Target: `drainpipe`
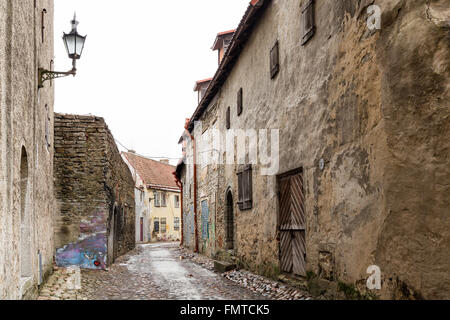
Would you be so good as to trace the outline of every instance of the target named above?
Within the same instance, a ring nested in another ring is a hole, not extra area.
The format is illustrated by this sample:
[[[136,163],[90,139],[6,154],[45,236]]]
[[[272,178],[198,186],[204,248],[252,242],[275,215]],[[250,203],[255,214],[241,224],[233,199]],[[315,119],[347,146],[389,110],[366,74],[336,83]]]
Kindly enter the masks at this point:
[[[188,128],[188,124],[186,124],[185,128],[187,133],[190,137],[193,144],[193,170],[194,180],[193,184],[194,190],[194,210],[195,240],[195,248],[194,252],[197,253],[199,252],[198,233],[198,228],[197,207],[197,175],[196,154],[196,144],[194,136],[189,132]]]

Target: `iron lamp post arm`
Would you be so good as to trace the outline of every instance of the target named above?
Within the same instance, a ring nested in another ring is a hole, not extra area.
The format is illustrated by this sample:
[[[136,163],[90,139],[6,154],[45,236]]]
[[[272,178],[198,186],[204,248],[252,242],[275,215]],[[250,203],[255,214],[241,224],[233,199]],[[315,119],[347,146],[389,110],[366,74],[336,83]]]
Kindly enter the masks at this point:
[[[44,82],[46,81],[64,77],[71,76],[69,75],[75,76],[77,71],[76,66],[76,61],[74,58],[73,63],[73,68],[69,71],[66,72],[52,71],[41,68],[39,68],[38,73],[38,88],[43,88],[44,86]]]

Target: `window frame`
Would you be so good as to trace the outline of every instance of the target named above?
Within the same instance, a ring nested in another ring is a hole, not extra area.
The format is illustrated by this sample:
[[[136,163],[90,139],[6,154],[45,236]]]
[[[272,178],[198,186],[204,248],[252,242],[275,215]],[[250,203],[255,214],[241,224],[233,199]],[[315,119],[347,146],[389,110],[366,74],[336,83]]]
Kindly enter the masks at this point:
[[[270,51],[270,71],[271,79],[273,79],[276,77],[280,70],[280,64],[279,45],[279,40],[277,40],[273,46]],[[274,56],[275,52],[276,54],[276,56]]]
[[[154,206],[159,208],[160,206],[161,208],[161,203],[160,192],[158,191],[154,191]]]
[[[161,203],[160,201],[161,206],[159,207],[167,207],[167,196],[166,192],[160,192],[160,199]]]
[[[301,44],[302,46],[306,45],[309,40],[314,36],[316,28],[315,25],[315,1],[313,0],[307,0],[307,2],[303,5],[301,9],[302,29],[302,37]]]
[[[166,234],[167,232],[167,218],[160,218],[160,233],[162,234]],[[164,224],[164,228],[163,227]],[[163,222],[164,220],[164,223]]]
[[[231,129],[231,107],[229,107],[231,106],[227,107],[226,112],[226,128],[227,130]]]
[[[242,87],[238,90],[237,97],[237,115],[240,116],[243,112],[243,89]]]
[[[181,221],[180,217],[174,217],[174,231],[180,231],[180,219]]]
[[[153,232],[155,233],[159,233],[161,228],[160,227],[160,219],[158,218],[154,218],[153,221]],[[156,227],[157,225],[157,229]]]
[[[238,206],[241,211],[250,210],[253,208],[253,172],[252,165],[247,165],[241,170],[237,173],[238,177]]]
[[[174,195],[174,207],[178,209],[179,207],[180,209],[180,195]]]

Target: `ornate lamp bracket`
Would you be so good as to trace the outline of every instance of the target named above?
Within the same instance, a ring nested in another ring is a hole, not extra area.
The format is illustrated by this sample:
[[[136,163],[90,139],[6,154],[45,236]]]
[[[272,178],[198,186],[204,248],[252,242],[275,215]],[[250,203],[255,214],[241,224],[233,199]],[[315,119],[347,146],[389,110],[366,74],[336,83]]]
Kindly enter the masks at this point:
[[[65,72],[51,71],[41,68],[38,69],[38,88],[43,88],[44,86],[44,82],[49,80],[53,80],[59,78],[70,76],[70,75],[75,76],[77,71],[76,66],[76,61],[74,58],[73,63],[73,67],[71,71]]]

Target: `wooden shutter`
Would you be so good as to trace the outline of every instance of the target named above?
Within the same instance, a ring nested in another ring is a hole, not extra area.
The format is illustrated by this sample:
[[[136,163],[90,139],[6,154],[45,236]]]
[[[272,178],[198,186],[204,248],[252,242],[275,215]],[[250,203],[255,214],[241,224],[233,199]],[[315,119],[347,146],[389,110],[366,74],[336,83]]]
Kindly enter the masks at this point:
[[[307,0],[306,4],[302,7],[302,14],[303,28],[302,39],[301,44],[304,45],[314,36],[315,32],[315,10],[314,0]]]
[[[252,208],[252,168],[250,164],[245,170],[245,174],[244,185],[245,186],[244,191],[244,209],[248,210]]]
[[[231,127],[231,109],[232,108],[228,107],[226,113],[226,129],[230,129]]]
[[[278,74],[279,70],[279,42],[277,41],[274,46],[271,50],[270,55],[270,67],[271,77],[272,79]]]
[[[237,115],[240,116],[242,114],[243,110],[243,90],[244,89],[240,88],[237,95]]]
[[[239,172],[238,175],[238,205],[240,210],[244,210],[244,189],[243,180],[244,182],[243,176],[243,172]]]
[[[238,185],[239,201],[238,203],[240,210],[247,210],[252,209],[253,202],[252,197],[252,168],[249,164],[244,170],[238,173]]]

